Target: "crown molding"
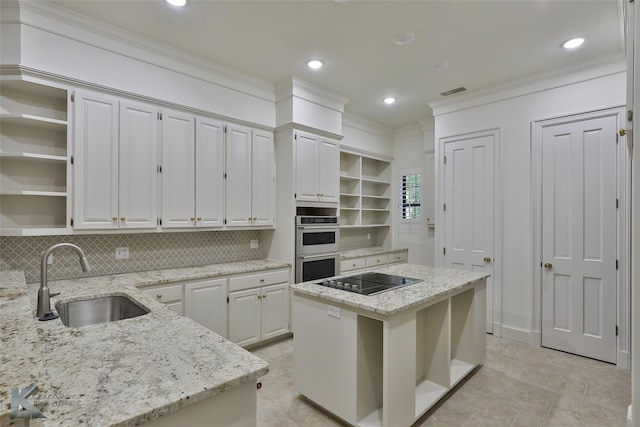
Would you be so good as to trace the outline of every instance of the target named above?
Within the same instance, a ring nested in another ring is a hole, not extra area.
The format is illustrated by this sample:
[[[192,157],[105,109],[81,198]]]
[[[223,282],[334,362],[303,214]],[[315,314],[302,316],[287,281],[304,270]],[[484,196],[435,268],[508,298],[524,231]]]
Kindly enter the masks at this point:
[[[342,116],[343,120],[343,127],[346,126],[366,132],[388,138],[391,138],[393,134],[393,128],[384,125],[351,112],[345,111]]]
[[[293,97],[297,97],[319,105],[336,111],[340,113],[344,113],[344,106],[350,99],[338,94],[330,91],[322,87],[296,77],[292,76],[278,83],[275,85],[276,97],[276,103]]]
[[[433,111],[434,116],[440,115],[493,103],[569,85],[591,80],[607,76],[626,72],[626,61],[621,54],[604,56],[577,66],[567,67],[522,78],[466,94],[460,94],[451,99],[434,101],[427,104]]]
[[[394,141],[398,139],[415,137],[419,137],[422,139],[424,136],[424,132],[423,128],[420,124],[416,123],[416,124],[407,125],[400,128],[395,128],[393,133],[393,137]]]
[[[270,102],[275,102],[275,85],[244,73],[154,41],[112,25],[44,1],[0,1],[2,9],[2,23],[19,23],[100,49],[108,51],[197,79],[266,100]],[[14,9],[20,9],[17,14]],[[57,24],[53,26],[51,21]]]

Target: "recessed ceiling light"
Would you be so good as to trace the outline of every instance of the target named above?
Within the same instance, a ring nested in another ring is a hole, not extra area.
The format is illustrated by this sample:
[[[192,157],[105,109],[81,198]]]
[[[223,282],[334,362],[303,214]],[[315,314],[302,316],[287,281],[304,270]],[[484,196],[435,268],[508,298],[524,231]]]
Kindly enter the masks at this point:
[[[389,97],[384,98],[383,102],[388,105],[392,104],[396,102],[396,98],[391,96]]]
[[[415,39],[415,35],[411,33],[403,33],[396,35],[393,39],[393,43],[397,45],[406,45],[412,43]]]
[[[433,71],[443,71],[449,68],[450,64],[448,61],[441,61],[433,63],[432,63],[429,68]]]
[[[315,70],[323,67],[323,62],[319,60],[315,59],[307,61],[307,65],[308,67]]]
[[[180,7],[186,6],[185,5],[187,4],[187,0],[167,0],[165,1],[173,6]]]
[[[578,47],[582,45],[585,41],[585,39],[581,37],[577,37],[569,40],[563,43],[562,47],[566,49],[573,49]]]

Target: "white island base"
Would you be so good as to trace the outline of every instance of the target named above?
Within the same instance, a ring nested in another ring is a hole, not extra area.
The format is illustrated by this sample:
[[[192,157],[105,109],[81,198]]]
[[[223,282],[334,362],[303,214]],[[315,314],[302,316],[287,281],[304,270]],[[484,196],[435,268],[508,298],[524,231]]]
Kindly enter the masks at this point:
[[[295,322],[294,339],[294,375],[295,387],[300,393],[351,425],[399,427],[410,426],[462,379],[484,360],[486,352],[485,339],[485,297],[486,279],[482,278],[457,290],[448,290],[445,295],[431,296],[428,301],[391,315],[387,315],[300,292],[295,292],[293,305]]]

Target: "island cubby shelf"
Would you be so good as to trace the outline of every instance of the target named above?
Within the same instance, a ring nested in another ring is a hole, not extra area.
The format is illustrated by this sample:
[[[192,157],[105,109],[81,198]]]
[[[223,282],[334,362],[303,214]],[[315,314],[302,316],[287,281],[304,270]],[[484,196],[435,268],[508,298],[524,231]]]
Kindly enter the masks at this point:
[[[298,293],[294,286],[294,316],[297,320],[294,342],[294,375],[297,391],[352,425],[361,427],[412,425],[479,365],[483,362],[486,352],[484,321],[486,298],[485,293],[486,283],[483,278],[470,287],[443,294],[433,300],[389,316],[334,301]],[[405,397],[399,401],[398,396]]]
[[[68,92],[65,88],[54,87],[38,80],[19,76],[3,76],[0,83],[0,235],[32,235],[63,234],[69,230],[69,191],[68,108]]]
[[[343,149],[340,154],[340,226],[345,227],[357,227],[390,226],[391,172],[391,160],[370,155],[353,150]]]

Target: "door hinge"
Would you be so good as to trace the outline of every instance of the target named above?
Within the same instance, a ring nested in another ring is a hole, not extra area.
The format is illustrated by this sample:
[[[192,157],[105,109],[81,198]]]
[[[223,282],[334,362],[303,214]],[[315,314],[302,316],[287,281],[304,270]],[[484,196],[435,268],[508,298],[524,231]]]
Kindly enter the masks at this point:
[[[226,171],[223,175],[224,179],[227,179],[227,174]]]
[[[70,226],[73,226],[74,225],[74,221],[72,217],[70,220]]]
[[[615,267],[617,271],[619,268],[619,262],[617,259],[615,262]]]
[[[227,220],[225,217],[224,222],[225,226],[227,224]]]
[[[615,335],[618,336],[619,332],[618,324],[617,326],[616,324],[615,331]]]
[[[619,200],[620,199],[616,198],[616,203],[615,205],[617,210],[619,207]]]
[[[619,142],[619,136],[617,132],[616,134],[616,144],[620,143]]]
[[[627,119],[629,122],[633,121],[633,110],[631,109],[627,111]]]
[[[157,173],[162,173],[162,167],[161,165],[157,165]]]
[[[227,131],[227,125],[224,125],[223,130],[223,131],[226,135]]]
[[[229,297],[227,295],[226,300],[226,302],[229,303],[230,301]]]
[[[74,158],[72,155],[70,158],[70,164],[73,165],[74,163]]]
[[[446,255],[446,247],[443,247],[443,254]]]
[[[294,133],[294,140],[297,140],[297,133]]]
[[[443,156],[443,163],[446,164],[447,162],[447,156]]]
[[[162,120],[162,113],[160,112],[158,112],[157,115],[158,120]]]
[[[443,211],[446,211],[446,204],[447,203],[443,204]]]
[[[159,225],[162,226],[162,220],[160,217],[159,221]]]
[[[71,96],[70,98],[71,102],[75,102],[75,92],[73,92],[72,91]]]

